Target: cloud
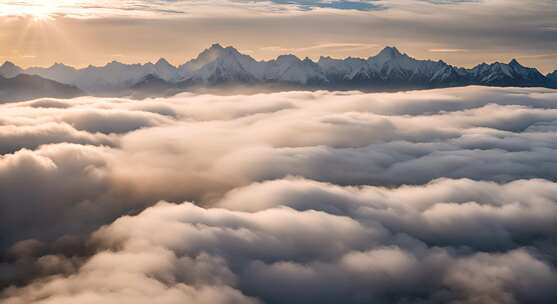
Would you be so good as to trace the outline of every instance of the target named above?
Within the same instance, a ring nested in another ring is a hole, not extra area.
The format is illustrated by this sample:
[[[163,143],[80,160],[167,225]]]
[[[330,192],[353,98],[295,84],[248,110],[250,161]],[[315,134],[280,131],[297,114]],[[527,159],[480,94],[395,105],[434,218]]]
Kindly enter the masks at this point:
[[[557,236],[553,227],[557,219],[557,134],[557,93],[547,89],[465,87],[449,89],[393,93],[331,92],[291,92],[229,96],[182,94],[173,97],[141,100],[86,97],[69,100],[46,99],[0,105],[0,176],[0,295],[2,303],[149,303],[279,303],[338,302],[419,303],[547,303],[555,299]]]
[[[463,49],[442,49],[436,48],[438,49],[429,49],[430,52],[437,53],[455,53],[466,52],[469,50]]]
[[[59,124],[53,123],[46,123],[36,126],[28,126],[24,127],[11,125],[5,126],[0,126],[0,153],[4,154],[8,153],[12,153],[24,148],[34,149],[45,144],[66,142],[87,145],[100,145],[111,146],[116,144],[110,135],[98,134],[93,134],[75,129],[70,125],[63,123]]]
[[[316,8],[327,8],[345,10],[354,10],[365,11],[382,9],[382,6],[373,2],[377,1],[347,1],[343,0],[337,1],[307,0],[270,0],[274,3],[281,4],[290,4],[295,5],[304,10],[310,10]]]
[[[178,205],[160,203],[137,216],[123,218],[95,233],[93,240],[105,248],[84,263],[76,274],[66,277],[53,277],[20,289],[9,289],[5,294],[5,303],[27,303],[45,299],[50,302],[63,303],[97,301],[105,303],[118,303],[154,301],[161,303],[172,303],[191,300],[203,303],[209,299],[218,303],[290,302],[303,303],[316,301],[329,303],[370,301],[387,302],[456,302],[471,303],[476,300],[505,303],[523,302],[544,303],[556,296],[553,286],[557,281],[557,274],[550,264],[525,249],[517,249],[502,253],[475,253],[439,247],[430,247],[410,236],[390,234],[382,230],[378,222],[335,215],[319,211],[296,211],[285,208],[269,208],[263,211],[248,213],[218,209],[204,209],[189,203]]]
[[[81,18],[118,17],[145,18],[172,18],[202,14],[213,5],[218,4],[231,10],[244,11],[253,9],[263,12],[262,7],[272,12],[274,7],[280,12],[280,7],[289,7],[301,11],[323,8],[338,10],[350,10],[365,11],[383,9],[382,5],[373,0],[354,1],[340,0],[331,1],[313,0],[291,0],[253,1],[234,0],[230,1],[147,1],[143,0],[125,1],[99,1],[66,0],[50,3],[45,3],[33,1],[5,1],[0,5],[1,11],[0,16],[23,16],[28,15],[35,16],[39,14],[43,17],[67,16]]]
[[[379,46],[374,44],[356,43],[325,43],[323,44],[313,45],[305,47],[299,48],[287,48],[276,46],[272,46],[260,48],[259,51],[267,51],[278,52],[287,53],[285,52],[295,53],[311,51],[317,50],[326,52],[331,51],[355,50],[364,49],[373,49]]]
[[[344,187],[307,180],[291,178],[252,184],[229,192],[217,205],[226,209],[254,212],[282,206],[287,206],[300,211],[315,210],[371,222],[375,221],[391,231],[408,235],[414,235],[428,244],[438,246],[465,246],[480,250],[498,250],[533,245],[526,242],[535,240],[534,235],[547,235],[548,241],[551,237],[551,224],[557,217],[557,210],[554,203],[557,193],[556,184],[545,180],[521,180],[502,185],[490,182],[482,182],[463,179],[439,179],[422,186],[404,186],[393,189],[367,186],[359,187]],[[522,225],[523,221],[538,223],[527,228]]]

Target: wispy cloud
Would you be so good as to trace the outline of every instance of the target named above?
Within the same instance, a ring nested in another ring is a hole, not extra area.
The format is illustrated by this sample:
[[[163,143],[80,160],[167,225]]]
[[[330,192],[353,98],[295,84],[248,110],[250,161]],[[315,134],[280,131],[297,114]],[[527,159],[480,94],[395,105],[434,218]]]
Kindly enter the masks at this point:
[[[427,50],[430,52],[437,53],[455,53],[464,52],[468,52],[468,50],[466,49],[460,49],[442,48],[434,48],[436,49],[431,49]]]
[[[90,1],[79,0],[42,1],[28,0],[8,0],[0,2],[0,16],[19,16],[45,14],[52,16],[68,16],[78,18],[106,17],[110,16],[129,17],[174,17],[192,14],[197,15],[216,13],[225,10],[237,10],[258,11],[262,13],[279,13],[293,10],[306,11],[318,8],[365,11],[383,9],[383,6],[375,3],[376,1],[356,1],[335,0],[331,1],[313,0],[282,0],[260,1],[226,0],[213,0],[189,1],[183,0],[167,1],[161,0],[157,1],[137,0],[126,1],[122,0],[109,1],[105,0],[94,0]]]
[[[316,52],[326,53],[329,52],[345,52],[361,50],[374,49],[380,45],[369,43],[324,43],[322,44],[310,45],[310,46],[294,48],[290,48],[278,46],[269,46],[260,48],[259,51],[267,52],[282,53],[293,53]]]
[[[111,60],[107,54],[117,53],[147,61],[164,56],[175,62],[181,62],[195,55],[209,44],[216,41],[237,47],[263,59],[267,59],[284,52],[315,58],[321,55],[368,57],[378,47],[394,45],[420,58],[441,59],[456,65],[466,65],[489,58],[500,59],[501,54],[525,55],[541,53],[553,53],[557,51],[556,23],[557,2],[537,0],[434,1],[402,0],[354,1],[300,0],[251,1],[237,0],[177,0],[173,1],[119,0],[68,0],[54,1],[0,0],[0,16],[17,16],[48,15],[53,17],[46,22],[58,26],[56,31],[38,33],[37,28],[28,30],[34,34],[27,34],[23,29],[28,18],[1,18],[0,49],[15,48],[21,53],[42,53],[37,60],[21,61],[22,65],[49,65],[58,60],[79,66]],[[544,71],[553,71],[556,67],[554,62],[534,58],[528,63]],[[59,43],[52,37],[55,33],[67,35]],[[66,52],[68,44],[74,44],[79,51]],[[1,60],[12,60],[14,56],[6,57]]]
[[[364,11],[377,10],[384,9],[384,6],[377,3],[377,1],[362,1],[334,0],[330,1],[316,0],[270,0],[274,3],[279,4],[290,4],[295,5],[304,10],[309,10],[317,8],[327,8],[345,10],[355,10]]]
[[[549,53],[545,54],[539,54],[527,55],[523,55],[515,56],[520,59],[522,58],[527,59],[531,59],[531,58],[535,59],[542,58],[557,58],[557,53]]]

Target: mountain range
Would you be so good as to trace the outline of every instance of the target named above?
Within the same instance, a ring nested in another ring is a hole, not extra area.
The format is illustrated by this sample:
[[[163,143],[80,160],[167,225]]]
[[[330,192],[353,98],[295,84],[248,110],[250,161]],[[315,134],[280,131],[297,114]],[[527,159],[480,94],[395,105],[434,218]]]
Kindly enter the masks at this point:
[[[557,88],[557,70],[547,75],[543,75],[536,69],[523,66],[515,59],[507,63],[496,62],[491,64],[482,63],[470,69],[453,66],[442,61],[422,60],[415,59],[393,47],[386,47],[376,55],[368,58],[354,58],[336,59],[329,57],[321,57],[317,62],[307,58],[301,59],[293,55],[282,55],[271,61],[258,61],[232,47],[225,47],[215,44],[202,52],[195,58],[179,66],[174,66],[164,59],[160,59],[156,63],[136,64],[125,64],[114,61],[101,67],[91,66],[80,69],[57,63],[47,68],[35,67],[24,69],[6,61],[0,68],[0,99],[24,99],[32,97],[46,97],[73,96],[86,94],[100,96],[123,96],[128,95],[140,97],[169,95],[188,90],[242,87],[273,90],[290,89],[332,89],[337,90],[354,89],[368,91],[423,89],[473,85],[498,86],[539,87]],[[17,86],[13,86],[10,82],[17,82]],[[35,77],[22,77],[29,74]],[[30,82],[27,89],[25,82]]]

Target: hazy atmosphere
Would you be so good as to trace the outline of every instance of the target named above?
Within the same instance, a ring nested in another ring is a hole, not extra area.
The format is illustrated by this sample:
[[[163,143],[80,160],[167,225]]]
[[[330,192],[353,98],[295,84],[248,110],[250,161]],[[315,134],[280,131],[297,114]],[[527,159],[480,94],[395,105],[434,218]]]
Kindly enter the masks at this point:
[[[49,1],[39,0],[1,0],[0,5],[0,60],[10,60],[23,66],[49,66],[57,62],[82,67],[90,64],[99,65],[115,60],[131,63],[143,63],[164,57],[174,64],[179,64],[193,57],[213,42],[234,46],[258,59],[270,59],[285,53],[292,53],[301,57],[308,56],[315,59],[322,55],[343,58],[349,56],[369,57],[387,45],[394,45],[418,58],[444,60],[451,64],[469,67],[482,62],[505,61],[515,58],[546,73],[557,69],[557,2],[550,0],[382,0],[372,1],[318,0],[282,1],[205,0],[201,1],[176,0],[172,1],[70,0]]]
[[[253,1],[234,0],[200,1],[62,1],[0,0],[0,303],[5,304],[414,304],[557,304],[557,2],[501,0]]]

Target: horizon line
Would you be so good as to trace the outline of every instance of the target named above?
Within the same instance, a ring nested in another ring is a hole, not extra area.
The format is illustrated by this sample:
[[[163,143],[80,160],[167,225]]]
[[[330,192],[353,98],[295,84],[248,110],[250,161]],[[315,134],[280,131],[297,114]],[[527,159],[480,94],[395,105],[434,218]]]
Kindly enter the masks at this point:
[[[377,56],[383,51],[389,49],[394,49],[399,52],[402,56],[406,56],[419,61],[426,61],[443,62],[453,67],[470,69],[482,64],[494,64],[498,63],[505,64],[510,64],[513,60],[518,62],[520,65],[519,59],[522,57],[514,57],[509,60],[509,62],[505,62],[502,60],[497,60],[489,62],[484,61],[479,63],[472,64],[467,67],[453,64],[441,59],[425,58],[427,59],[416,58],[401,50],[397,47],[387,45],[382,48],[379,48],[377,52],[366,57],[358,57],[349,55],[345,57],[334,57],[330,55],[321,55],[316,59],[309,56],[300,56],[290,52],[283,53],[269,59],[259,59],[251,54],[250,51],[242,51],[231,45],[224,46],[223,44],[216,42],[207,47],[200,50],[197,56],[184,59],[181,64],[174,64],[163,56],[162,56],[155,60],[140,62],[127,62],[114,59],[107,61],[101,65],[90,64],[78,65],[72,65],[56,61],[49,65],[19,65],[13,60],[7,59],[3,61],[0,61],[2,66],[7,63],[10,63],[25,70],[35,68],[40,68],[47,69],[57,65],[61,65],[78,70],[86,69],[91,67],[96,68],[101,68],[113,63],[117,63],[125,65],[144,65],[151,64],[155,65],[159,61],[163,60],[165,61],[175,68],[177,68],[197,58],[201,53],[214,47],[220,47],[224,49],[231,48],[243,55],[248,56],[258,62],[267,62],[275,60],[282,56],[294,56],[301,60],[309,59],[316,64],[322,58],[328,58],[336,60],[358,59],[367,60]],[[523,67],[533,68],[545,75],[550,74],[557,71],[557,66],[554,68],[550,68],[549,72],[543,73],[539,67],[527,66]],[[435,53],[439,52],[431,52]]]

